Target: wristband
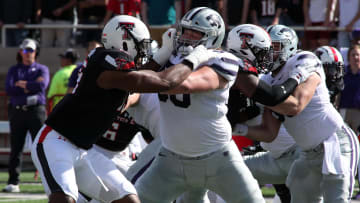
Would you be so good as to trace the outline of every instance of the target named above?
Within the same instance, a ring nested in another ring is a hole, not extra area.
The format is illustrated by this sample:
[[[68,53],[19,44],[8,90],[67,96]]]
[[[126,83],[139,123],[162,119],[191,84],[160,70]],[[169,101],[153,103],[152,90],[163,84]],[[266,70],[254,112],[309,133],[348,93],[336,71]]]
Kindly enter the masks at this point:
[[[187,66],[192,70],[195,68],[193,67],[194,65],[192,62],[186,59],[184,59],[181,63]]]

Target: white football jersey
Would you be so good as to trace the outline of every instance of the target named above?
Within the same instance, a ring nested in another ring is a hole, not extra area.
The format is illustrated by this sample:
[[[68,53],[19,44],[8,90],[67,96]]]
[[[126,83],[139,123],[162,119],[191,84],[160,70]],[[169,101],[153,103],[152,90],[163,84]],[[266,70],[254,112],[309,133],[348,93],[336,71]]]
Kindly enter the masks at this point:
[[[243,62],[234,55],[226,52],[213,50],[219,54],[216,58],[210,60],[204,64],[214,69],[220,75],[228,81],[228,85],[223,89],[191,94],[179,94],[173,95],[159,94],[160,108],[160,133],[162,141],[164,147],[178,154],[191,157],[200,156],[217,150],[221,148],[231,140],[232,134],[231,126],[226,116],[228,110],[227,105],[229,94],[229,90],[235,81],[239,65]],[[171,65],[180,63],[183,59],[179,56],[171,56],[167,68]]]
[[[272,85],[277,85],[281,84],[288,79],[290,70],[296,67],[312,65],[318,68],[317,72],[321,78],[321,82],[317,87],[315,92],[311,100],[301,113],[293,117],[286,116],[283,124],[288,132],[294,139],[299,146],[304,150],[310,149],[318,145],[331,136],[335,134],[336,129],[343,125],[343,121],[340,115],[330,102],[328,90],[325,81],[325,74],[321,62],[312,52],[305,51],[301,51],[292,57],[291,57],[280,71],[275,77],[271,77],[271,73],[266,74],[262,79]]]
[[[130,115],[134,118],[135,122],[143,126],[148,129],[154,138],[160,137],[159,136],[160,132],[159,127],[159,117],[160,113],[159,112],[160,108],[158,99],[158,95],[155,93],[143,93],[141,94],[140,95],[140,99],[138,104],[132,107],[128,108],[127,112],[128,111]]]

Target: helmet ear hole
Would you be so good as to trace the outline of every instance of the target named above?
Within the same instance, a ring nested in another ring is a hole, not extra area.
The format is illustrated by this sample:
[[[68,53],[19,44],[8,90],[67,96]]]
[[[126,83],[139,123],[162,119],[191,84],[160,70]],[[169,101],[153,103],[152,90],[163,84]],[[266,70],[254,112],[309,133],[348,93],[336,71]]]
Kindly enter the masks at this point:
[[[128,51],[128,47],[126,42],[123,42],[123,49],[124,51]]]

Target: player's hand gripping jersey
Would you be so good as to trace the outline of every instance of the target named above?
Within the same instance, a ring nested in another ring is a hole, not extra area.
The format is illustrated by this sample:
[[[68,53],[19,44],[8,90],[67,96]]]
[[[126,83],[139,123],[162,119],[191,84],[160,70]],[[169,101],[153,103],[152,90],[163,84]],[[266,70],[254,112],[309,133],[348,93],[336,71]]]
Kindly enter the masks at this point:
[[[179,94],[173,95],[159,94],[160,108],[160,133],[163,144],[167,149],[171,149],[174,152],[186,156],[200,156],[218,150],[228,143],[231,138],[231,127],[226,117],[227,109],[226,105],[229,94],[229,89],[233,84],[236,78],[239,66],[243,66],[243,62],[232,54],[225,52],[213,50],[218,54],[216,58],[210,60],[204,64],[212,68],[216,72],[228,81],[228,85],[224,88],[205,92],[190,94]],[[184,59],[179,55],[172,55],[167,63],[165,68],[173,64],[178,64]],[[195,125],[197,127],[187,127]],[[203,143],[201,146],[197,143]]]
[[[49,116],[45,123],[52,128],[67,138],[78,147],[88,149],[95,143],[99,136],[103,135],[107,129],[109,129],[117,114],[117,109],[125,104],[129,93],[118,89],[104,89],[99,87],[96,82],[100,74],[105,70],[116,71],[124,71],[124,69],[132,69],[134,64],[130,56],[124,52],[116,50],[112,50],[101,48],[95,48],[89,55],[82,68],[75,88],[72,94],[66,95],[55,107]]]

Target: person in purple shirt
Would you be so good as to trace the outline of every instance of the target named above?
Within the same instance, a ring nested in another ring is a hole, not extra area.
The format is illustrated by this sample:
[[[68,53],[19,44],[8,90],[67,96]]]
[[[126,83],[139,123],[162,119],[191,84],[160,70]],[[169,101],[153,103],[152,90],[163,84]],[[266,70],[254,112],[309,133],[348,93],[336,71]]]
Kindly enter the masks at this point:
[[[341,93],[340,105],[339,106],[341,111],[345,111],[344,116],[345,120],[354,131],[358,134],[360,133],[360,75],[360,44],[354,44],[349,48],[348,55],[349,65],[345,69],[346,71],[344,77],[344,89]]]
[[[18,63],[10,68],[7,74],[6,81],[6,92],[10,99],[8,110],[8,114],[10,126],[10,133],[11,147],[8,170],[9,174],[8,185],[1,191],[6,192],[20,192],[19,185],[19,177],[21,169],[22,157],[22,152],[24,145],[26,136],[28,131],[29,131],[33,140],[34,138],[46,119],[46,89],[49,83],[49,70],[47,66],[37,63],[36,58],[39,52],[37,41],[30,39],[26,39],[20,44],[20,49],[17,55],[17,59]]]

